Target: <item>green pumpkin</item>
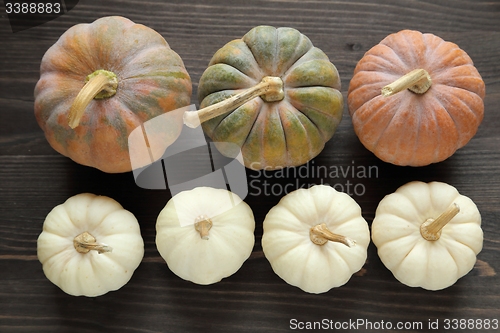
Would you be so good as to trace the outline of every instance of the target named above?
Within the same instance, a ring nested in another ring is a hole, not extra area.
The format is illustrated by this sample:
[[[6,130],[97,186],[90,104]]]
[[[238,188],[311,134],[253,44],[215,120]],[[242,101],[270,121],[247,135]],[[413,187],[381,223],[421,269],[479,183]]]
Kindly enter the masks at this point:
[[[342,117],[343,107],[343,98],[339,90],[341,85],[337,70],[324,52],[313,46],[309,38],[292,28],[276,28],[268,26],[258,26],[249,31],[243,38],[231,41],[215,53],[199,82],[198,93],[201,108],[215,104],[256,85],[266,77],[281,78],[283,91],[280,99],[257,96],[233,110],[206,121],[202,125],[204,131],[215,143],[223,155],[234,157],[235,144],[240,148],[245,166],[252,169],[261,169],[272,170],[304,164],[319,154],[323,149],[326,143],[333,135]]]

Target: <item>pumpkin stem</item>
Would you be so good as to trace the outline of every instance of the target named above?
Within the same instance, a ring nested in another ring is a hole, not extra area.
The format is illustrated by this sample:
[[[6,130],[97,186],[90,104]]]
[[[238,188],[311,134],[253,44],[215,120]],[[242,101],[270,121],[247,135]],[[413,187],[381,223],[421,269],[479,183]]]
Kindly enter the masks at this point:
[[[73,244],[77,252],[82,253],[87,253],[92,250],[96,250],[99,254],[112,251],[112,248],[106,245],[102,244],[96,243],[96,238],[87,232],[83,232],[74,238]]]
[[[329,241],[338,242],[343,244],[349,247],[353,247],[356,243],[355,241],[345,236],[339,235],[331,232],[327,227],[325,223],[323,223],[315,226],[310,229],[310,238],[313,243],[319,245],[324,245]]]
[[[420,228],[420,232],[423,238],[429,241],[434,241],[440,238],[443,227],[454,217],[458,214],[460,210],[459,206],[454,202],[449,208],[435,219],[429,218],[422,224]]]
[[[278,77],[267,76],[262,79],[260,83],[237,94],[220,102],[196,111],[188,111],[184,113],[184,123],[191,128],[197,128],[201,123],[234,110],[254,98],[260,96],[265,102],[273,102],[282,100],[284,98],[283,81]]]
[[[211,229],[213,224],[211,220],[206,216],[205,215],[201,215],[195,219],[195,225],[194,223],[195,230],[199,232],[200,233],[200,237],[204,240],[208,240],[209,238],[209,230]]]
[[[382,88],[381,93],[384,96],[390,96],[395,94],[406,89],[418,94],[424,94],[431,87],[432,83],[431,77],[427,71],[423,69],[416,69],[412,71],[401,77],[392,83]]]
[[[102,99],[112,97],[116,92],[118,85],[118,80],[115,74],[109,71],[103,70],[98,70],[87,76],[85,84],[76,97],[69,111],[68,118],[69,126],[73,129],[77,127],[84,113],[86,108],[92,99]]]

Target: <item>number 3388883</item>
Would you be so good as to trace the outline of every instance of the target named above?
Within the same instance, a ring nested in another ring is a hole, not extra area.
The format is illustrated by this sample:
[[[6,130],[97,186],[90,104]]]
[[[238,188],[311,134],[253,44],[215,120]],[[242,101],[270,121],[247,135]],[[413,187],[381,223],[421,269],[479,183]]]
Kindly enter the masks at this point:
[[[13,3],[9,2],[5,2],[6,14],[56,14],[61,13],[61,3],[34,3],[22,2],[24,3],[18,2]]]

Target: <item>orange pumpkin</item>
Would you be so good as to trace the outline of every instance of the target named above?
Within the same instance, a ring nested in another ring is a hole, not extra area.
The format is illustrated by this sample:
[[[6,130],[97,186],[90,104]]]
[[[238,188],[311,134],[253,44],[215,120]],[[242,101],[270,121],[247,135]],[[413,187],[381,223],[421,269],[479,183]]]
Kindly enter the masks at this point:
[[[131,171],[128,144],[128,136],[135,129],[150,119],[190,104],[192,86],[190,78],[181,59],[169,46],[163,37],[155,31],[143,25],[137,24],[123,17],[114,16],[101,18],[90,24],[78,24],[66,31],[53,46],[48,49],[41,62],[40,77],[35,89],[35,116],[49,143],[58,152],[81,164],[94,167],[110,173]],[[148,139],[156,141],[171,140],[179,134],[182,127],[182,117],[175,126],[168,126],[169,130],[177,133],[164,133],[160,131]],[[151,141],[151,146],[165,146]],[[155,156],[162,156],[157,151]]]
[[[366,53],[357,65],[348,90],[348,105],[355,132],[364,146],[382,160],[397,165],[422,166],[445,160],[466,144],[475,134],[483,118],[484,107],[485,85],[470,57],[454,43],[448,42],[432,34],[408,30],[404,30],[388,36]]]
[[[240,147],[245,167],[253,169],[263,169],[272,170],[304,164],[319,154],[332,136],[341,120],[344,102],[340,89],[341,84],[338,72],[325,53],[313,45],[309,38],[292,28],[263,26],[259,26],[252,29],[240,39],[233,40],[217,51],[200,79],[198,90],[198,97],[202,110],[198,111],[199,119],[206,134],[215,142],[216,146],[224,155],[233,157],[238,153]],[[187,112],[184,117],[188,126],[197,125],[195,113]]]

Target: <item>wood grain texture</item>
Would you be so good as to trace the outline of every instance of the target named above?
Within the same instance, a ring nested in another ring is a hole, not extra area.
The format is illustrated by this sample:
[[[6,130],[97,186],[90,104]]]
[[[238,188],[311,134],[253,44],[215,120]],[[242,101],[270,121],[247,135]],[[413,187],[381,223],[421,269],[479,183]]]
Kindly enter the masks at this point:
[[[500,7],[499,1],[449,0],[416,1],[410,0],[345,1],[310,0],[226,1],[177,0],[171,1],[112,1],[82,0],[73,10],[57,19],[35,28],[17,33],[11,32],[3,7],[0,25],[0,332],[288,332],[291,319],[311,322],[326,319],[340,322],[363,319],[373,322],[419,322],[426,328],[429,320],[461,318],[500,319],[500,132],[500,114],[497,110],[500,103]],[[228,41],[240,37],[256,25],[290,26],[299,30],[328,55],[340,73],[344,98],[355,66],[364,53],[388,34],[404,29],[414,29],[432,33],[456,43],[470,55],[486,83],[485,116],[477,134],[470,143],[444,162],[420,168],[398,167],[382,162],[362,146],[353,131],[347,109],[336,133],[319,156],[309,163],[308,168],[281,173],[247,171],[249,194],[245,200],[252,207],[256,220],[256,243],[251,256],[237,273],[212,286],[200,286],[181,280],[170,271],[155,248],[155,219],[171,196],[169,190],[144,190],[135,185],[132,173],[111,175],[76,164],[52,150],[35,120],[33,113],[33,89],[38,79],[40,62],[44,53],[67,28],[78,23],[88,23],[105,15],[122,15],[157,30],[183,59],[193,81],[193,104],[198,81],[213,54]],[[367,222],[372,223],[378,201],[410,180],[447,182],[475,201],[482,215],[484,235],[484,247],[473,270],[450,288],[435,293],[407,287],[396,281],[379,259],[373,244],[369,248],[367,264],[345,285],[320,295],[310,295],[288,285],[274,274],[262,251],[261,243],[263,218],[285,193],[279,189],[290,183],[289,190],[317,183],[326,183],[347,189],[348,183],[364,192],[352,196],[360,205]],[[81,191],[111,196],[138,217],[145,244],[145,257],[129,283],[121,289],[97,298],[72,297],[65,294],[46,279],[36,256],[36,242],[45,217],[51,209]],[[310,174],[318,166],[354,167],[374,167],[377,172],[364,179],[351,174],[337,176]],[[403,332],[424,332],[416,327]]]

